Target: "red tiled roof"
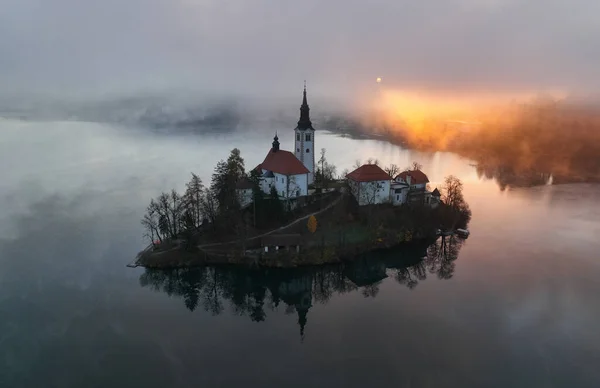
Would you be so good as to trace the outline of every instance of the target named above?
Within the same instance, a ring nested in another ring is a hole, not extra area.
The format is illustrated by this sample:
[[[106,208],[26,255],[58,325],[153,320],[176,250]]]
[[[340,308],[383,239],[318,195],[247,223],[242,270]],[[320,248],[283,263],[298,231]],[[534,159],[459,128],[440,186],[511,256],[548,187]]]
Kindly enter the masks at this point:
[[[411,171],[405,171],[399,174],[395,179],[400,178],[406,181],[407,176],[411,176],[411,180],[410,184],[412,185],[419,184],[425,184],[429,182],[428,178],[422,171],[418,170],[413,170]]]
[[[296,157],[293,153],[283,150],[279,150],[275,151],[271,149],[263,161],[259,166],[262,169],[285,175],[293,175],[310,173],[309,171]]]
[[[374,164],[365,164],[348,174],[347,178],[357,182],[365,182],[385,180],[390,180],[390,176],[383,170],[378,166]]]

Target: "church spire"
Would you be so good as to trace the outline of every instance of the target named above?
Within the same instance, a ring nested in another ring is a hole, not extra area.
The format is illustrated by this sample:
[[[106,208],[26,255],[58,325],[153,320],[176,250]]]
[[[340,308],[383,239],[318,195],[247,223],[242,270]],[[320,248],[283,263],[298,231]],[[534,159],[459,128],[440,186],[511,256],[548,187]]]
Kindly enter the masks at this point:
[[[277,131],[274,138],[274,141],[272,143],[272,152],[277,152],[279,149],[280,144],[278,140]]]
[[[310,110],[307,102],[306,85],[306,80],[304,83],[303,99],[302,104],[300,108],[300,118],[298,122],[298,129],[303,130],[310,129],[314,130],[310,119],[309,110]]]

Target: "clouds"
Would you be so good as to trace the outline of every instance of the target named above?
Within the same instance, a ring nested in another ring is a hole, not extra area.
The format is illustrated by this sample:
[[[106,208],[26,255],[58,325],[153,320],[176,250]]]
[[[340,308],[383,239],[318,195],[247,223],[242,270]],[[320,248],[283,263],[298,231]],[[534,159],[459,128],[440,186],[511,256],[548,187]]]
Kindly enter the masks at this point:
[[[83,92],[176,88],[284,93],[307,77],[319,92],[333,91],[341,96],[370,83],[381,74],[387,83],[398,87],[461,90],[513,90],[555,88],[577,90],[589,88],[600,60],[600,47],[594,44],[600,33],[600,26],[592,19],[600,10],[600,5],[590,0],[561,1],[557,0],[452,0],[402,1],[382,0],[367,2],[356,0],[304,1],[232,0],[109,0],[101,2],[85,2],[73,0],[4,0],[0,23],[0,81],[11,90],[77,90]]]

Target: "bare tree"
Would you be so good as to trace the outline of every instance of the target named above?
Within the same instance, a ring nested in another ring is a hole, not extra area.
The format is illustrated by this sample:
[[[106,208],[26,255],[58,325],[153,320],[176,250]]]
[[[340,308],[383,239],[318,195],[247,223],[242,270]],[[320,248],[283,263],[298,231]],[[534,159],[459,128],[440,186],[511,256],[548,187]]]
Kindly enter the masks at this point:
[[[168,210],[172,225],[172,238],[176,238],[180,235],[181,231],[181,227],[183,224],[183,218],[184,208],[182,198],[176,190],[172,189],[169,198],[170,200]]]
[[[330,163],[325,163],[325,168],[323,171],[323,176],[326,189],[327,188],[329,183],[335,180],[337,170],[336,166]]]
[[[339,179],[346,179],[346,176],[351,172],[347,169],[345,169],[338,175]]]
[[[157,200],[157,211],[159,215],[159,227],[163,233],[167,234],[169,239],[173,239],[176,238],[177,232],[177,220],[172,217],[173,213],[171,210],[171,197],[169,193],[161,193]]]
[[[173,240],[177,238],[182,230],[184,222],[183,218],[185,211],[184,203],[181,196],[174,190],[169,193],[162,193],[156,200],[152,199],[147,209],[147,213],[144,216],[141,221],[146,230],[146,236],[150,238],[154,242],[156,237],[161,243],[166,240]]]
[[[371,205],[377,203],[377,194],[379,190],[379,186],[378,181],[373,181],[371,182],[365,182],[359,183],[359,203],[363,205]]]
[[[295,176],[287,176],[286,179],[286,197],[285,199],[286,203],[287,211],[291,211],[291,199],[294,198],[298,197],[299,191],[300,191],[300,187],[297,183],[296,178]]]
[[[215,228],[216,230],[216,226],[218,214],[218,203],[215,195],[212,190],[207,190],[204,194],[201,200],[201,207],[203,216],[208,219],[212,226],[214,231]]]
[[[379,166],[380,162],[378,159],[374,158],[370,157],[372,158],[367,159],[366,165],[367,164],[371,165],[375,165]]]
[[[411,170],[415,171],[420,170],[421,170],[423,166],[419,163],[415,161],[414,161],[411,166]]]
[[[471,218],[471,212],[468,205],[465,200],[463,194],[463,183],[457,177],[450,175],[445,178],[445,182],[442,188],[442,199],[448,211],[448,215],[444,218],[448,227],[453,228],[457,225],[464,228]]]
[[[318,182],[322,188],[327,188],[330,182],[335,180],[337,170],[336,166],[328,162],[326,158],[326,149],[322,147],[321,152],[321,156],[318,162],[320,166],[317,171],[317,175],[316,178]]]
[[[157,203],[152,199],[147,209],[146,213],[141,221],[141,223],[144,227],[146,231],[145,236],[148,237],[153,245],[154,245],[157,239],[160,244],[165,237],[161,232],[159,226],[159,215],[157,209]]]
[[[326,161],[326,150],[327,149],[323,148],[321,150],[321,156],[318,162],[319,163],[321,164],[321,170],[322,180],[324,181],[324,169]],[[322,181],[321,183],[323,183]]]
[[[463,189],[463,185],[461,181],[456,176],[450,175],[445,178],[445,182],[443,186],[443,199],[444,203],[452,208],[458,209],[464,202],[464,199],[462,191]]]
[[[400,168],[395,164],[391,164],[384,169],[384,170],[390,177],[392,179],[397,175],[400,173]]]

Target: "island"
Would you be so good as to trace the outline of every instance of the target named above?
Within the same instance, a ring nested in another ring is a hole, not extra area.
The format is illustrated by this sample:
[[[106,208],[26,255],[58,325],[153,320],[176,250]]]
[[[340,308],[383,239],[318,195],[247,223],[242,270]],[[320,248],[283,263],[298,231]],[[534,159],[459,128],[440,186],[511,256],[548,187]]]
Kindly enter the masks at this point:
[[[449,175],[442,186],[432,190],[427,176],[417,162],[403,170],[393,164],[382,168],[376,159],[369,159],[365,163],[357,162],[354,170],[337,173],[337,167],[327,160],[326,149],[321,149],[319,159],[315,160],[315,130],[310,119],[305,86],[298,124],[295,129],[294,152],[282,150],[276,133],[262,163],[247,172],[239,149],[234,148],[227,159],[217,163],[209,186],[205,187],[200,177],[193,173],[183,195],[174,190],[151,200],[142,221],[150,245],[138,254],[131,266],[142,266],[148,268],[175,268],[222,264],[286,268],[311,265],[335,264],[354,259],[367,252],[405,246],[411,249],[428,246],[439,237],[448,235],[458,228],[466,228],[472,214],[462,194],[462,181]]]

